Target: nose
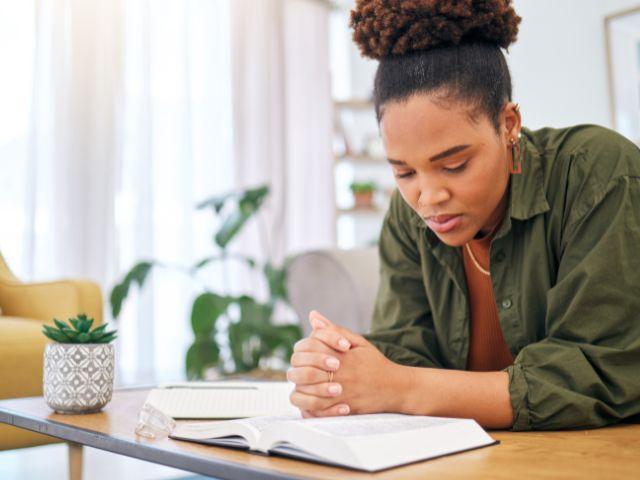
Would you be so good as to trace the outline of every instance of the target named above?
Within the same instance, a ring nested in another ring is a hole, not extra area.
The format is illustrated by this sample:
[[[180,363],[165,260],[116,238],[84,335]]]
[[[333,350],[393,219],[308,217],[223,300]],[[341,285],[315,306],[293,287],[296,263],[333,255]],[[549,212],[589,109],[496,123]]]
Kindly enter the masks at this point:
[[[451,198],[451,193],[445,185],[435,182],[424,182],[420,187],[418,202],[418,205],[422,207],[429,207],[443,204]]]

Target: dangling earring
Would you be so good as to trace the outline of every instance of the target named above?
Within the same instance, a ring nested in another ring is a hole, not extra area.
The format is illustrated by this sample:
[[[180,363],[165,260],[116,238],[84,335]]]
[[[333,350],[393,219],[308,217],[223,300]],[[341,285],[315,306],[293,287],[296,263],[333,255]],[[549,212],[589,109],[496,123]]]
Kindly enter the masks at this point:
[[[521,174],[522,170],[520,145],[518,141],[512,137],[509,140],[512,153],[512,158],[510,163],[509,161],[509,170],[511,174]]]

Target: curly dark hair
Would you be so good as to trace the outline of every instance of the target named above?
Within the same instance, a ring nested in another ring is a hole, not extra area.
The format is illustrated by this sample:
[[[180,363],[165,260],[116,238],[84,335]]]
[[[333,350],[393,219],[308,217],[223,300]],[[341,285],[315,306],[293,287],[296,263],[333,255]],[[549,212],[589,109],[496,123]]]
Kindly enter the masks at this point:
[[[510,73],[501,48],[507,49],[516,39],[521,18],[515,13],[510,0],[357,0],[355,9],[351,13],[350,25],[353,29],[353,38],[363,55],[380,61],[374,84],[374,100],[379,121],[381,117],[383,104],[391,100],[401,101],[417,93],[438,93],[439,100],[465,101],[472,107],[470,113],[473,118],[480,113],[485,113],[499,132],[499,114],[505,102],[511,100],[512,89]]]

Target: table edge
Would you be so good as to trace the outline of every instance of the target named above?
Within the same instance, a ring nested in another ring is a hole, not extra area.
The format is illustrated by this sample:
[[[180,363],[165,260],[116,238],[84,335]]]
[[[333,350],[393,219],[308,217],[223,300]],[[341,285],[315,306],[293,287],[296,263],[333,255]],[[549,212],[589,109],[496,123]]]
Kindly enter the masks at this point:
[[[188,453],[180,453],[141,443],[137,443],[111,436],[107,434],[69,425],[52,420],[34,416],[3,407],[0,410],[0,422],[13,426],[90,447],[199,474],[232,480],[259,479],[296,480],[306,477],[294,476],[281,472],[252,467],[226,460],[210,459]]]

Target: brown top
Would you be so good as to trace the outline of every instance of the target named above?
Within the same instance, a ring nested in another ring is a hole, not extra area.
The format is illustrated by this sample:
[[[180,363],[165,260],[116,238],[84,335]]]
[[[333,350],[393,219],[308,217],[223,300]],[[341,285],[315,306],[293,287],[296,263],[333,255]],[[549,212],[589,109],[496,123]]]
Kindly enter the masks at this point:
[[[489,271],[489,255],[491,241],[495,233],[495,231],[479,239],[473,239],[466,245],[462,247],[466,280],[467,281],[470,315],[470,340],[467,364],[467,370],[474,371],[499,371],[513,363],[513,358],[505,341],[500,323],[490,275],[483,273],[474,263],[467,248],[470,248],[476,260],[482,269]]]

